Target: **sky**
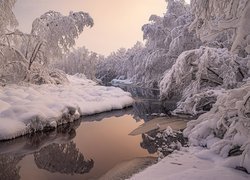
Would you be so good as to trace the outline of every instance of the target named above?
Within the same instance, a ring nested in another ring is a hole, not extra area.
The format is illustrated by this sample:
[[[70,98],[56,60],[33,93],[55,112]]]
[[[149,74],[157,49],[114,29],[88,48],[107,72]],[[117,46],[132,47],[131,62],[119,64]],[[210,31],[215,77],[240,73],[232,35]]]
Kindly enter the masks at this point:
[[[141,26],[147,22],[151,14],[154,14],[162,16],[166,11],[166,4],[165,0],[18,0],[14,8],[14,12],[19,23],[19,29],[24,32],[30,33],[32,21],[37,17],[50,10],[54,10],[66,15],[71,11],[81,11],[88,12],[94,20],[94,26],[90,29],[86,28],[80,36],[76,45],[78,47],[84,46],[91,51],[106,55],[122,47],[126,48],[130,48],[138,41],[142,41],[142,35]]]

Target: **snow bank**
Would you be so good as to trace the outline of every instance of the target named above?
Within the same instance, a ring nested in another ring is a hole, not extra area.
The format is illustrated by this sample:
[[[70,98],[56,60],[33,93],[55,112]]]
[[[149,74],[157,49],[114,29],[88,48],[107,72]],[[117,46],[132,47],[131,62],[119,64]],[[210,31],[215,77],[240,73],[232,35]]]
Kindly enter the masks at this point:
[[[83,115],[89,115],[115,109],[121,109],[132,104],[133,100],[130,94],[118,88],[112,87],[106,87],[95,85],[95,83],[79,75],[75,76],[68,76],[68,78],[71,83],[67,85],[60,85],[44,84],[39,86],[37,85],[25,85],[21,86],[13,85],[8,85],[5,87],[0,87],[0,140],[9,139],[46,128],[53,128],[61,124],[73,121]]]
[[[148,168],[140,173],[133,176],[130,180],[153,180],[151,179],[163,180],[212,180],[210,179],[217,180],[225,179],[230,180],[250,180],[250,175],[240,171],[231,168],[227,166],[227,159],[224,159],[204,149],[198,148],[189,148],[187,152],[186,150],[181,151],[177,151],[161,160],[160,162]]]

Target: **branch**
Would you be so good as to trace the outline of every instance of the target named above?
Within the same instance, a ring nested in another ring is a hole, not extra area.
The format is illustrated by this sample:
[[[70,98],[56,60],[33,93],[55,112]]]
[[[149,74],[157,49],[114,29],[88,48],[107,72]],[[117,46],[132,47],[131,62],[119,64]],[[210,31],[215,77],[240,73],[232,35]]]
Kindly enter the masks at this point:
[[[207,70],[211,72],[212,74],[216,75],[219,79],[223,81],[223,78],[220,77],[219,74],[218,74],[213,70],[208,67],[207,66]]]

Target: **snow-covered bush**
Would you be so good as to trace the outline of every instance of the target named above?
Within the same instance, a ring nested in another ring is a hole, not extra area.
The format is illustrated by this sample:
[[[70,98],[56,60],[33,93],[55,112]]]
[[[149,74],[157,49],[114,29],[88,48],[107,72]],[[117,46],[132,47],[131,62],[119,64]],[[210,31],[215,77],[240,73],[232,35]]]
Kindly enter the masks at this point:
[[[195,50],[186,51],[181,54],[178,58],[176,62],[171,69],[167,71],[162,80],[160,84],[161,96],[162,99],[171,99],[169,98],[180,100],[176,112],[180,112],[193,115],[197,114],[202,113],[206,110],[209,110],[208,106],[209,106],[216,101],[216,98],[222,89],[231,89],[237,87],[247,75],[247,61],[250,59],[248,58],[243,59],[233,54],[226,49],[221,49],[205,47],[200,48]]]
[[[237,158],[233,158],[229,164],[234,167],[245,167],[250,174],[250,106],[250,84],[248,83],[241,87],[226,91],[226,92],[219,95],[217,101],[214,105],[212,109],[208,112],[202,115],[196,120],[190,121],[187,125],[187,127],[184,132],[184,135],[189,138],[190,143],[194,145],[198,145],[207,147],[212,150],[224,157],[231,156],[235,153],[241,154]]]
[[[62,71],[57,69],[45,68],[46,69],[40,68],[35,68],[37,69],[33,69],[33,71],[29,71],[27,74],[25,81],[30,83],[39,85],[44,84],[65,84],[69,82],[65,73],[65,72]]]

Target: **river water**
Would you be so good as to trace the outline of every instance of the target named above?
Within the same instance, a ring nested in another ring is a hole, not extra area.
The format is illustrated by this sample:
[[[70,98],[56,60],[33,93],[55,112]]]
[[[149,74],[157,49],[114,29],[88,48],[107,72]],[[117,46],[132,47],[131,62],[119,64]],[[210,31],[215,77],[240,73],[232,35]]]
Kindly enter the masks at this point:
[[[122,179],[128,177],[129,173],[133,173],[139,171],[140,167],[146,166],[155,162],[156,158],[156,154],[151,154],[141,146],[143,140],[141,135],[133,136],[127,135],[132,131],[145,122],[153,118],[150,114],[155,113],[165,113],[165,109],[162,104],[157,100],[158,96],[157,91],[149,94],[143,92],[138,95],[132,93],[136,100],[132,108],[128,108],[123,110],[104,113],[92,116],[84,117],[72,123],[63,125],[52,131],[46,132],[42,132],[31,134],[9,141],[0,142],[0,180],[4,180],[9,179],[13,180],[18,179],[52,180],[85,179]]]

